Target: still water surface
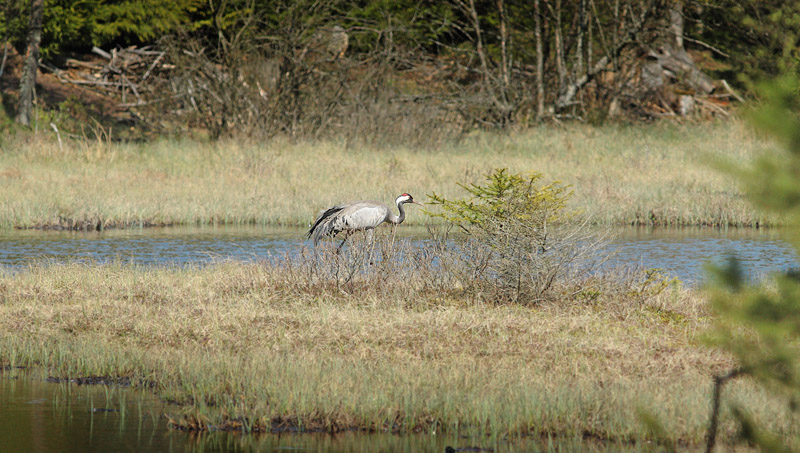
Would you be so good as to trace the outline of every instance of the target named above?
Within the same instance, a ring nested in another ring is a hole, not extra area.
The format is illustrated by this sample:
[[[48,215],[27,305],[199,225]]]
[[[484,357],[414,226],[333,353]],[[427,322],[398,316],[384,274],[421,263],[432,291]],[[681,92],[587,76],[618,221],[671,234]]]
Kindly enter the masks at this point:
[[[162,414],[178,412],[146,392],[108,386],[79,386],[67,383],[50,383],[10,371],[0,372],[0,452],[53,451],[75,452],[82,451],[360,451],[443,452],[446,446],[471,446],[477,442],[459,438],[427,435],[397,436],[386,434],[348,433],[334,436],[314,434],[244,435],[218,432],[199,435],[169,429]],[[123,261],[146,265],[200,265],[226,259],[252,261],[264,260],[276,255],[297,253],[304,245],[303,230],[249,227],[230,228],[172,228],[92,232],[0,231],[0,268],[22,271],[29,264],[42,261],[55,264],[78,261],[95,262]],[[752,276],[797,266],[798,258],[791,248],[781,241],[779,231],[696,229],[622,229],[608,247],[609,253],[614,253],[612,263],[661,268],[690,284],[697,284],[703,280],[705,262],[719,262],[732,253],[739,257],[747,273]],[[498,451],[587,450],[614,451],[621,446],[588,444],[580,439],[562,440],[555,444],[537,442],[533,445],[503,443],[492,445]],[[400,234],[420,245],[428,237],[422,229],[400,228]],[[628,444],[625,450],[637,450]]]
[[[272,256],[297,253],[304,246],[311,246],[303,237],[304,230],[283,228],[239,227],[183,227],[118,230],[99,232],[73,232],[0,230],[0,266],[19,269],[33,262],[63,263],[72,261],[107,262],[116,260],[146,265],[172,265],[203,264],[227,259],[251,261],[268,259]],[[647,268],[661,268],[690,285],[704,280],[704,265],[709,262],[719,263],[732,253],[740,259],[747,274],[757,276],[777,270],[784,270],[798,265],[798,259],[794,251],[780,240],[780,231],[772,230],[693,228],[664,229],[622,228],[608,247],[609,253],[613,253],[612,264],[623,265],[640,265]],[[422,228],[400,227],[397,234],[421,245],[429,235]],[[388,234],[388,228],[383,228],[383,234]]]
[[[176,408],[159,401],[147,392],[112,386],[51,383],[12,371],[0,372],[0,451],[5,453],[28,452],[223,452],[234,451],[287,452],[444,452],[447,446],[458,448],[491,446],[496,452],[515,451],[618,451],[619,446],[589,442],[580,438],[546,442],[538,439],[493,442],[489,439],[472,440],[458,437],[426,434],[412,435],[372,434],[350,432],[336,435],[305,433],[246,435],[225,432],[189,433],[168,428],[163,412],[176,413]],[[634,451],[633,446],[621,446],[627,451]]]

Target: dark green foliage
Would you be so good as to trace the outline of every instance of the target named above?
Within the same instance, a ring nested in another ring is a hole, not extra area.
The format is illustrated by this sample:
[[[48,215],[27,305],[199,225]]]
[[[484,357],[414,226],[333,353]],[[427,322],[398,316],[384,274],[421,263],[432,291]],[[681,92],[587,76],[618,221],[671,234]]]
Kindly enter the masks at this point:
[[[789,223],[796,225],[800,222],[800,83],[796,74],[781,77],[772,83],[761,86],[760,94],[764,99],[763,106],[751,113],[752,123],[778,141],[783,147],[760,158],[752,168],[739,170],[739,174],[750,196],[757,205],[789,217]]]
[[[247,135],[286,133],[292,137],[334,135],[354,124],[349,133],[361,140],[373,136],[422,137],[447,137],[481,128],[505,128],[513,124],[524,125],[550,115],[601,120],[621,114],[642,118],[654,117],[648,98],[656,94],[638,78],[644,56],[664,46],[675,3],[685,17],[686,48],[691,51],[703,50],[707,56],[697,60],[701,69],[750,89],[749,80],[783,71],[794,71],[800,58],[800,3],[787,0],[709,0],[677,3],[651,0],[542,1],[536,15],[533,2],[512,0],[391,1],[387,0],[173,0],[45,0],[42,57],[48,61],[68,51],[89,52],[94,44],[104,49],[155,44],[168,52],[167,60],[182,58],[197,62],[175,61],[167,63],[193,75],[202,67],[219,72],[208,85],[215,106],[183,105],[169,111],[191,112],[180,124],[202,125],[214,136],[243,133]],[[21,53],[26,41],[29,0],[7,0],[0,8],[0,36],[7,36]],[[666,81],[668,93],[698,92],[680,71]],[[149,124],[174,124],[161,109],[136,114]],[[143,105],[155,105],[151,95],[162,87],[144,93]],[[422,132],[412,121],[428,124],[435,133]],[[664,98],[676,112],[677,96]],[[186,80],[169,88],[188,86]]]
[[[546,224],[565,220],[572,215],[566,213],[566,205],[573,192],[558,182],[539,186],[542,174],[534,172],[527,174],[509,174],[506,168],[501,168],[488,174],[484,185],[458,183],[470,195],[467,199],[449,200],[434,193],[430,196],[431,204],[441,206],[444,212],[431,214],[443,218],[458,225],[469,233],[473,228],[488,230],[498,225],[510,222],[523,222],[533,227],[546,228]]]
[[[57,53],[62,49],[79,48],[90,44],[93,27],[92,17],[99,4],[98,0],[71,1],[67,0],[45,0],[44,17],[43,23],[42,56],[46,59]]]
[[[789,410],[794,411],[800,398],[800,276],[795,270],[776,275],[774,287],[747,284],[735,258],[731,258],[727,265],[713,270],[715,282],[710,289],[713,306],[719,315],[713,335],[713,343],[732,353],[746,373],[781,397]],[[754,205],[786,215],[790,228],[786,237],[800,252],[800,242],[796,233],[800,220],[800,125],[798,115],[800,104],[800,82],[796,75],[789,75],[763,87],[761,92],[766,100],[763,107],[752,113],[752,122],[776,140],[783,148],[763,157],[751,167],[732,169],[742,181]],[[797,446],[797,439],[781,438],[779,433],[764,432],[749,415],[748,408],[738,407],[733,411],[740,423],[743,437],[768,451],[788,450]]]
[[[202,17],[203,0],[175,0],[166,2],[157,0],[45,0],[41,53],[44,59],[50,58],[67,49],[88,50],[93,45],[104,47],[155,42],[162,34],[175,32],[178,28],[189,25],[194,16]],[[9,39],[21,54],[26,45],[30,0],[8,0],[0,10],[0,36],[8,35]]]
[[[340,25],[351,32],[354,38],[351,43],[351,48],[358,52],[369,52],[377,47],[391,53],[397,47],[405,50],[412,49],[423,49],[429,51],[436,51],[438,42],[445,40],[446,36],[451,33],[454,20],[453,6],[449,2],[400,0],[362,0],[342,4],[337,8],[341,20]]]
[[[776,276],[777,289],[768,291],[760,287],[743,284],[742,276],[737,273],[738,266],[734,259],[725,267],[715,271],[717,287],[713,292],[713,305],[721,315],[718,334],[714,342],[734,354],[744,368],[770,386],[794,393],[800,390],[800,379],[798,367],[799,348],[797,342],[800,338],[800,280],[789,274]]]
[[[391,58],[398,51],[421,51],[429,55],[456,54],[473,48],[475,38],[466,12],[459,2],[369,0],[349,1],[296,2],[264,0],[173,0],[46,0],[42,53],[46,58],[66,49],[86,49],[92,45],[107,47],[156,42],[161,35],[187,29],[210,38],[254,39],[256,34],[268,34],[284,25],[286,13],[300,4],[309,22],[336,24],[344,28],[351,37],[350,48],[357,53],[382,52]],[[800,2],[789,0],[702,0],[685,3],[686,35],[714,46],[730,57],[715,56],[719,62],[717,75],[732,81],[739,80],[743,83],[797,68],[800,60]],[[595,27],[592,46],[595,60],[607,53],[616,36],[619,10],[637,12],[649,2],[634,0],[619,2],[598,0],[593,4],[587,3],[581,14],[578,2],[563,2],[557,12],[552,2],[542,2],[545,64],[552,71],[554,54],[553,30],[559,20],[563,31],[565,52],[576,52],[576,30]],[[534,63],[534,16],[532,2],[506,1],[510,56],[515,61],[527,66]],[[496,1],[475,0],[475,8],[480,20],[485,48],[493,66],[500,62],[500,19]],[[0,11],[0,37],[7,32],[17,49],[23,49],[30,0],[6,0]],[[576,20],[582,14],[588,22],[577,28]],[[564,62],[571,67],[576,58],[570,57]]]
[[[706,0],[697,2],[686,12],[691,16],[687,23],[688,32],[696,38],[708,43],[728,54],[727,58],[718,57],[726,67],[717,73],[720,77],[739,82],[744,87],[753,88],[753,81],[773,77],[786,72],[796,72],[800,61],[800,2],[792,0]]]
[[[27,43],[30,1],[22,0],[7,0],[0,10],[0,36],[9,40],[14,46],[19,54],[23,53]]]
[[[153,0],[100,0],[97,9],[92,18],[93,22],[92,34],[94,43],[100,45],[109,43],[116,39],[121,38],[127,42],[139,41],[144,42],[151,42],[164,34],[175,31],[179,27],[188,23],[192,13],[196,13],[203,4],[202,0],[173,0],[169,1]]]

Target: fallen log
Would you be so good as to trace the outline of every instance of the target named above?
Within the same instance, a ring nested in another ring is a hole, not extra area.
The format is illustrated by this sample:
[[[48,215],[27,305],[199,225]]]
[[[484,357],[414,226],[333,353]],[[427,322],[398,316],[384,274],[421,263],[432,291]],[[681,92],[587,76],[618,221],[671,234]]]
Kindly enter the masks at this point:
[[[97,54],[109,60],[111,60],[113,56],[109,53],[93,45],[92,52]]]
[[[80,67],[98,71],[103,69],[104,66],[93,63],[72,59],[67,59],[66,64],[69,67],[77,68]]]

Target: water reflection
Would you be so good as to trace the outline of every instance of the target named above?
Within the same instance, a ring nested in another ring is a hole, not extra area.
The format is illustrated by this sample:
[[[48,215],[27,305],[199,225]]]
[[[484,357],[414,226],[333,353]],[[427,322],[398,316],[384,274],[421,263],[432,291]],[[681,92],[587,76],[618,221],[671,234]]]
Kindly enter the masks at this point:
[[[694,228],[627,228],[620,231],[619,237],[610,244],[609,249],[616,252],[611,260],[612,264],[632,265],[637,264],[647,268],[661,268],[690,285],[701,283],[706,275],[705,267],[707,263],[722,264],[727,257],[736,256],[741,262],[745,275],[752,279],[757,279],[772,272],[798,267],[798,257],[795,251],[785,242],[781,240],[781,232],[777,230]]]
[[[0,265],[11,266],[22,266],[32,262],[47,261],[58,263],[73,261],[99,262],[120,261],[148,265],[183,265],[197,263],[205,263],[221,259],[252,260],[263,259],[270,254],[290,252],[303,240],[302,231],[297,229],[242,227],[182,227],[178,228],[162,228],[111,230],[100,232],[46,231],[24,230],[0,230]]]
[[[141,451],[146,449],[165,450],[173,443],[169,432],[163,429],[157,406],[152,398],[133,403],[128,400],[135,396],[134,392],[112,387],[82,387],[66,384],[54,384],[24,377],[15,379],[0,376],[0,442],[3,451],[36,452],[61,451]]]
[[[289,228],[230,227],[182,227],[120,230],[109,230],[101,232],[77,232],[0,230],[0,266],[18,268],[33,262],[65,263],[70,261],[107,262],[116,260],[146,265],[172,265],[203,264],[222,259],[257,261],[278,255],[298,253],[304,242],[304,229]],[[701,282],[705,273],[703,266],[708,261],[720,261],[732,253],[741,259],[746,273],[753,276],[797,266],[798,260],[793,250],[780,240],[780,232],[772,230],[693,228],[661,229],[635,228],[623,228],[618,231],[618,237],[609,245],[609,251],[616,252],[610,263],[621,265],[638,265],[662,268],[689,284]],[[399,227],[396,234],[419,245],[428,237],[424,228]],[[390,228],[381,228],[382,234],[390,234]]]
[[[16,379],[0,372],[0,449],[4,452],[84,452],[88,451],[211,452],[250,451],[283,452],[290,451],[313,452],[444,452],[447,446],[461,447],[474,446],[490,447],[497,451],[605,451],[634,450],[634,446],[613,445],[587,441],[580,437],[551,441],[535,439],[493,442],[489,439],[467,439],[458,437],[426,434],[412,435],[372,434],[350,432],[334,435],[308,433],[247,435],[239,433],[188,433],[168,428],[166,420],[161,414],[165,412],[176,413],[178,409],[159,401],[149,392],[111,386],[52,383],[22,375]]]

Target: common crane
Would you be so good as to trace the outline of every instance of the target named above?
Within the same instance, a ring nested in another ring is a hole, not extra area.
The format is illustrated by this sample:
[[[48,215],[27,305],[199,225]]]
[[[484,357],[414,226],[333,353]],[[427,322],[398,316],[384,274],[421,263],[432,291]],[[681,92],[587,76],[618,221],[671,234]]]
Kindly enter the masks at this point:
[[[340,232],[345,231],[345,237],[337,250],[341,248],[352,233],[365,230],[371,234],[373,229],[384,222],[399,225],[405,220],[405,213],[403,205],[407,203],[422,204],[415,201],[409,193],[404,193],[396,198],[395,202],[399,211],[399,216],[396,216],[386,204],[374,201],[359,201],[337,205],[322,211],[308,232],[306,236],[312,239],[315,246],[323,236],[335,236]]]

